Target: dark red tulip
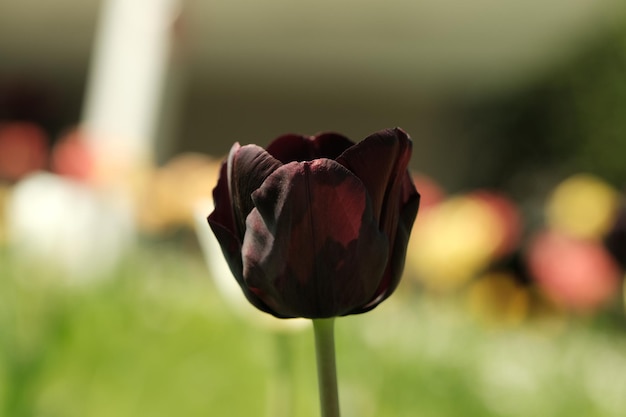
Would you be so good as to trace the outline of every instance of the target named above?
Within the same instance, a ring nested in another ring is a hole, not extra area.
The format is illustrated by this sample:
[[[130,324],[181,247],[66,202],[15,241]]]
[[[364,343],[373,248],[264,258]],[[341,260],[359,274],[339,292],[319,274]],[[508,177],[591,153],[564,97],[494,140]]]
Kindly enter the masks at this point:
[[[208,219],[232,271],[248,300],[259,309],[280,318],[300,317],[323,318],[361,313],[371,310],[390,295],[398,285],[403,268],[409,234],[417,213],[420,197],[407,170],[413,143],[403,130],[397,128],[377,132],[357,144],[337,133],[325,133],[310,137],[290,134],[277,138],[265,150],[259,146],[235,144],[222,168],[218,183],[213,193],[215,209]]]

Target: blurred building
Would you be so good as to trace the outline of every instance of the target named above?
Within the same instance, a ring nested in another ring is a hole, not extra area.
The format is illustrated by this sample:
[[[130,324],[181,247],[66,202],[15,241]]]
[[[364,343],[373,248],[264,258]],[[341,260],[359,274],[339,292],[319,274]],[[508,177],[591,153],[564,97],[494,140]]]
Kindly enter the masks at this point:
[[[612,113],[597,115],[593,106],[614,105],[626,97],[625,89],[606,85],[618,79],[606,76],[624,70],[624,12],[618,0],[576,0],[548,3],[537,0],[516,4],[487,0],[475,2],[420,0],[396,0],[382,4],[376,1],[295,3],[284,0],[256,2],[226,1],[200,2],[183,1],[180,15],[172,16],[171,31],[174,46],[157,140],[160,161],[173,153],[185,150],[224,154],[233,141],[266,143],[286,130],[312,134],[320,130],[338,130],[357,140],[380,128],[400,125],[417,140],[413,165],[440,180],[449,190],[489,184],[526,190],[518,177],[521,172],[560,162],[566,171],[573,162],[595,167],[615,180],[623,180],[626,174],[605,146],[591,144],[601,137],[612,146],[626,146],[615,130],[624,127]],[[23,0],[3,4],[0,16],[0,118],[29,117],[42,124],[53,137],[79,121],[101,0],[62,0],[51,3]],[[617,125],[596,135],[594,126],[606,125],[607,121]],[[587,74],[593,75],[593,83],[580,84]]]

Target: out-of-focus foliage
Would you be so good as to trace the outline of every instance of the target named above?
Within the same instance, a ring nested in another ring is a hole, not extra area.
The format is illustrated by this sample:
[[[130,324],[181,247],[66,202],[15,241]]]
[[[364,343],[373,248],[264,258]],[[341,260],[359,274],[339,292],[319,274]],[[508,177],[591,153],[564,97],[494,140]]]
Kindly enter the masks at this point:
[[[563,143],[579,143],[570,162],[576,169],[590,171],[621,187],[626,186],[626,166],[622,157],[626,152],[626,119],[624,115],[624,106],[626,102],[626,80],[623,75],[626,71],[626,30],[622,30],[599,47],[591,49],[581,61],[580,65],[574,66],[564,74],[565,82],[572,86],[571,106],[572,110],[571,115],[561,114],[561,124],[564,128],[560,137]]]
[[[129,259],[109,280],[90,287],[61,288],[46,269],[14,260],[7,251],[1,251],[0,315],[0,414],[8,416],[90,416],[101,417],[150,416],[263,415],[270,403],[278,343],[286,343],[279,352],[290,351],[289,366],[294,392],[291,417],[313,417],[318,415],[314,355],[310,332],[293,333],[278,341],[275,334],[236,317],[218,295],[190,242],[181,241],[179,250],[171,246],[149,247],[129,254]],[[621,416],[626,403],[626,337],[618,328],[565,321],[557,316],[549,316],[517,330],[487,331],[451,303],[415,299],[416,295],[402,290],[399,295],[367,315],[342,319],[336,328],[342,407],[347,416],[408,416],[420,415],[496,417],[533,415],[606,417]]]
[[[528,192],[529,187],[542,190],[536,183],[540,177],[549,184],[555,176],[582,171],[596,174],[622,189],[626,184],[626,166],[622,157],[626,152],[626,119],[623,111],[626,100],[626,82],[623,76],[626,71],[626,30],[618,26],[580,53],[577,58],[558,68],[543,80],[531,87],[493,99],[469,103],[463,107],[460,125],[475,146],[477,173],[472,174],[468,179],[478,184],[509,188],[518,193]]]

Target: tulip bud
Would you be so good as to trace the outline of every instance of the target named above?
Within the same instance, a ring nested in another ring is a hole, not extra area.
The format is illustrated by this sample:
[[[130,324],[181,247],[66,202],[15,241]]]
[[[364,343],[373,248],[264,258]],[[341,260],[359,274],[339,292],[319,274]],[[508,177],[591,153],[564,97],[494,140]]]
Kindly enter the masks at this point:
[[[357,144],[338,134],[326,133],[314,136],[284,135],[273,141],[266,150],[255,145],[242,146],[235,144],[222,168],[219,180],[214,192],[215,209],[208,219],[232,271],[248,300],[259,309],[278,317],[327,318],[369,311],[389,296],[398,285],[403,268],[409,234],[418,210],[419,197],[407,169],[412,147],[409,136],[399,128],[377,132]]]

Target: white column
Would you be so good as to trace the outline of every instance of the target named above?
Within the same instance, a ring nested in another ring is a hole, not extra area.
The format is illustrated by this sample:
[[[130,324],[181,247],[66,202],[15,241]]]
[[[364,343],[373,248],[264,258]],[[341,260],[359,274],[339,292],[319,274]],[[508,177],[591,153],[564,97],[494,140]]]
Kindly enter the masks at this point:
[[[178,13],[179,0],[104,0],[96,36],[85,101],[82,126],[91,147],[96,153],[98,168],[117,173],[111,175],[124,177],[129,173],[125,170],[143,166],[152,159],[169,53],[173,35],[172,28]]]

